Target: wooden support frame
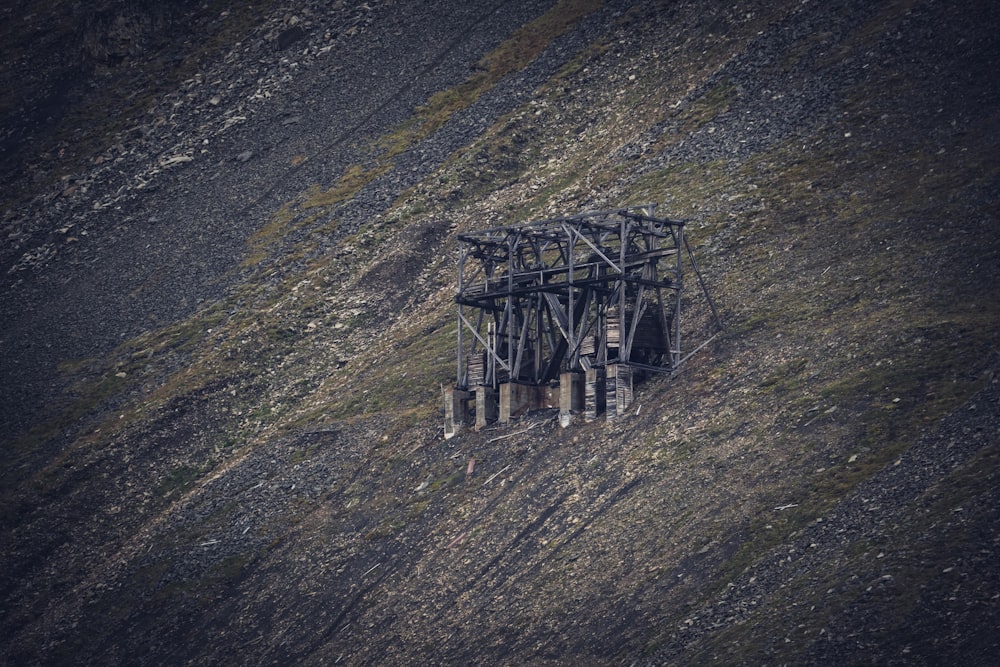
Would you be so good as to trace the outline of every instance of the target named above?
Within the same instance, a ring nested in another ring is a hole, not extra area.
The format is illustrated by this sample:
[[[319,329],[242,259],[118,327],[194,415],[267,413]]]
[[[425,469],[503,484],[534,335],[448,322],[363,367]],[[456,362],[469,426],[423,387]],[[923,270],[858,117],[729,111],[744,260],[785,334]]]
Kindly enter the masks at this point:
[[[691,265],[711,309],[714,325],[721,330],[722,326],[684,234],[685,221],[655,216],[655,204],[591,213],[459,234],[458,287],[455,299],[459,329],[456,387],[469,391],[469,361],[485,351],[485,363],[477,359],[477,380],[496,391],[504,384],[556,385],[565,374],[583,374],[595,368],[630,366],[638,373],[675,372],[687,357],[681,347],[681,310],[685,266]],[[681,261],[686,252],[691,262]]]

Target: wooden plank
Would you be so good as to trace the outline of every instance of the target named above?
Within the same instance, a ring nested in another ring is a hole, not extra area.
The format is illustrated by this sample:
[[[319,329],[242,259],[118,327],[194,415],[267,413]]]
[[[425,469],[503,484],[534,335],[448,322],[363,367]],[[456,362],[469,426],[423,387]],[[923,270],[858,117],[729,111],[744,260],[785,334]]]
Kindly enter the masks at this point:
[[[468,360],[468,382],[469,386],[477,386],[485,383],[486,361],[485,352],[482,351],[470,354]]]
[[[609,348],[619,348],[621,341],[621,319],[618,308],[615,306],[608,309],[607,318],[607,328],[606,343]]]

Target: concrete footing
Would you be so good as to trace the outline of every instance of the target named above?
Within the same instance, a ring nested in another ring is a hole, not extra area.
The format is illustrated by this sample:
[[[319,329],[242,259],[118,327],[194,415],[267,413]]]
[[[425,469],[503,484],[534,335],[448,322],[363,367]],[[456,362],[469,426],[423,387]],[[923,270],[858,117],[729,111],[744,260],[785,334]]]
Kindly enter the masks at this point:
[[[560,375],[559,416],[560,425],[565,428],[572,424],[573,416],[582,413],[585,407],[584,388],[584,374],[568,372]]]
[[[475,403],[476,407],[475,426],[477,431],[496,421],[497,417],[497,397],[496,392],[492,387],[482,386],[477,386],[475,389]]]
[[[558,407],[560,398],[559,389],[545,385],[533,385],[510,383],[500,384],[500,408],[499,421],[506,424],[513,418],[535,410]]]
[[[470,424],[470,417],[471,411],[470,402],[473,397],[473,393],[455,388],[446,388],[444,399],[445,414],[444,425],[444,439],[450,439],[459,433]]]
[[[611,420],[623,415],[632,402],[633,381],[632,368],[625,364],[612,364],[604,368],[591,368],[584,373],[574,372],[561,373],[559,386],[504,383],[496,390],[487,386],[477,386],[469,390],[453,388],[445,390],[445,419],[444,434],[446,439],[453,437],[471,425],[478,431],[495,422],[508,423],[513,419],[531,411],[554,408],[559,408],[559,422],[562,427],[568,427],[582,414],[585,421],[592,422],[602,415]]]
[[[508,423],[511,418],[519,415],[531,409],[538,401],[538,393],[539,387],[528,385],[505,383],[500,385],[500,413],[499,418],[501,423]]]

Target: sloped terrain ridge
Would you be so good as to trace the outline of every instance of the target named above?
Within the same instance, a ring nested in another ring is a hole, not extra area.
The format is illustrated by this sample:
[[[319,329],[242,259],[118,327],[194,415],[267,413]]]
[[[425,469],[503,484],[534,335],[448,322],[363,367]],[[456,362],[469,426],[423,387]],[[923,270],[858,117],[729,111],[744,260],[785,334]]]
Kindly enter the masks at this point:
[[[992,664],[1000,653],[1000,376],[1000,234],[1000,9],[992,2],[936,0],[705,3],[568,0],[533,2],[269,2],[57,2],[3,9],[3,107],[0,279],[0,433],[4,456],[0,502],[0,662],[13,665],[92,664]],[[727,330],[676,374],[638,385],[630,415],[561,428],[550,411],[443,440],[442,388],[455,383],[456,235],[471,230],[653,202],[659,214],[680,219]]]

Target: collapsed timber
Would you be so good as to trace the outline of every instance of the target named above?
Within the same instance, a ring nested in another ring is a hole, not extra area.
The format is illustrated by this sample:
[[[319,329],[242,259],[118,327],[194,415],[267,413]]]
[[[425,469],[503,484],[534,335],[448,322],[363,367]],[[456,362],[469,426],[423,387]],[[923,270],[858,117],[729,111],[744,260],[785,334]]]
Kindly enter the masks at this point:
[[[631,404],[634,384],[654,373],[674,373],[723,328],[685,236],[683,221],[655,217],[655,204],[609,211],[592,212],[459,235],[458,286],[456,297],[458,325],[456,385],[445,392],[445,438],[450,438],[469,425],[478,430],[495,421],[505,422],[534,409],[559,408],[561,426],[568,426],[581,412],[587,421],[621,416]],[[685,293],[684,273],[689,267],[697,278],[700,292]],[[707,332],[704,339],[686,351],[681,346],[692,331]]]

